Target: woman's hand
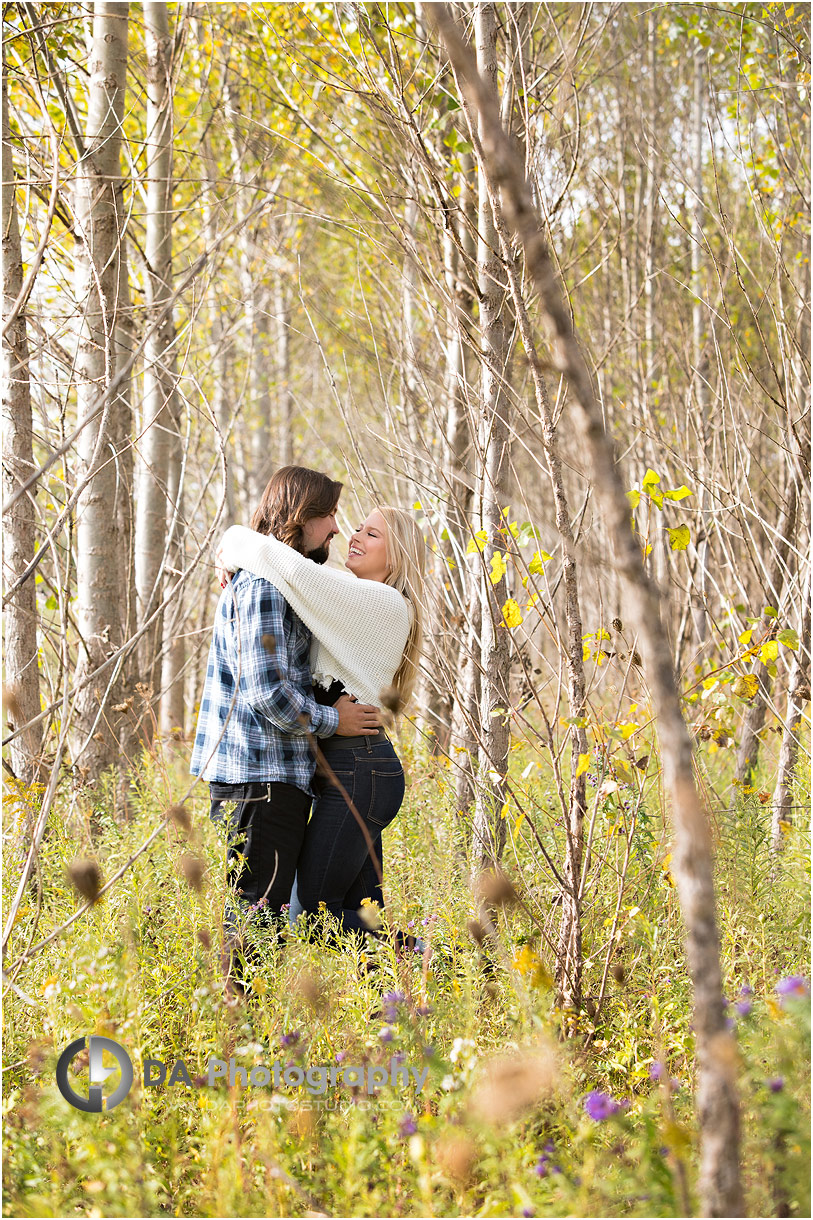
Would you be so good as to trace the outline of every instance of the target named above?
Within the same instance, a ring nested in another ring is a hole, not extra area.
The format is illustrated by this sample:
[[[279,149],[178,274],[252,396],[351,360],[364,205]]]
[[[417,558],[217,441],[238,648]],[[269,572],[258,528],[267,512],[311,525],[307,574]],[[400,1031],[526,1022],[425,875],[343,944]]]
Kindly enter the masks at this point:
[[[219,547],[215,554],[216,572],[221,588],[225,588],[226,584],[230,581],[235,572],[225,567],[221,549]]]

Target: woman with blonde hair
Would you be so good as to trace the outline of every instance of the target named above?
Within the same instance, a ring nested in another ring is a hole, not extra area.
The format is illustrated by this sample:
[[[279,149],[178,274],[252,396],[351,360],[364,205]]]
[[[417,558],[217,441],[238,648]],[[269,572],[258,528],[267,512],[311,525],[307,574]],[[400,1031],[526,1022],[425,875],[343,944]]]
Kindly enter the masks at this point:
[[[403,712],[414,688],[422,642],[425,541],[414,519],[401,509],[385,505],[374,508],[350,538],[345,572],[313,562],[276,538],[235,525],[225,533],[218,552],[219,561],[228,572],[243,568],[272,582],[312,634],[311,666],[315,700],[333,705],[345,693],[362,702]],[[316,798],[298,862],[289,918],[325,908],[348,931],[362,931],[369,926],[359,913],[366,898],[383,906],[381,834],[400,810],[405,790],[403,767],[386,733],[380,728],[377,733],[353,738],[337,736],[319,739],[327,767],[319,767],[315,781]]]

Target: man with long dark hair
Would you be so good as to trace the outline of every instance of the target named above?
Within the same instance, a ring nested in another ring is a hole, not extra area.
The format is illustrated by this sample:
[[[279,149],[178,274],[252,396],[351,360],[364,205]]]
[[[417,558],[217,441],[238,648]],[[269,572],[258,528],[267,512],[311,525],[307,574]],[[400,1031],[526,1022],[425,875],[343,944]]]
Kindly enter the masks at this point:
[[[227,822],[227,867],[235,895],[227,903],[225,925],[232,959],[243,928],[250,923],[276,923],[281,909],[289,900],[311,804],[315,759],[311,739],[338,735],[351,737],[379,731],[380,710],[342,696],[334,706],[319,704],[313,697],[309,661],[311,634],[271,582],[242,569],[226,586],[218,604],[190,770],[210,783],[211,817]],[[250,524],[259,533],[271,534],[318,563],[326,563],[332,538],[338,533],[335,515],[342,484],[307,468],[288,466],[272,475]]]

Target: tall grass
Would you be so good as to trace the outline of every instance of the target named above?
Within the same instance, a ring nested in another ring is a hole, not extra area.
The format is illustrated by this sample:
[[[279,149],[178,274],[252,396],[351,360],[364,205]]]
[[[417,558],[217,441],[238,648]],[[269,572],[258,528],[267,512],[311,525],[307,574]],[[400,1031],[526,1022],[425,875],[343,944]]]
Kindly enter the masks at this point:
[[[512,820],[506,864],[521,901],[495,906],[493,936],[471,922],[482,918],[447,770],[408,746],[408,795],[403,811],[384,838],[389,921],[424,938],[432,951],[398,955],[388,941],[291,936],[264,940],[251,994],[236,1003],[223,992],[220,923],[225,887],[223,852],[202,787],[191,799],[192,831],[174,822],[99,903],[24,966],[7,998],[4,1047],[5,1169],[4,1214],[13,1216],[258,1215],[680,1215],[693,1206],[696,1147],[690,993],[656,783],[632,811],[608,799],[597,818],[585,893],[585,1011],[577,1019],[555,1008],[549,943],[558,922],[555,891],[529,822],[555,858],[558,837],[552,775],[543,765],[526,787],[527,819]],[[725,971],[740,1058],[749,1213],[809,1215],[809,1014],[806,998],[776,993],[787,976],[809,976],[808,824],[796,824],[778,864],[768,853],[768,811],[754,792],[715,809],[718,890]],[[167,765],[147,755],[132,778],[130,821],[112,821],[102,793],[95,809],[64,801],[49,822],[38,874],[14,930],[9,962],[68,918],[80,901],[65,872],[76,856],[94,855],[108,877],[136,850],[186,785],[182,758]],[[338,1084],[319,1096],[297,1087],[209,1087],[203,1082],[210,1056],[244,1065],[389,1065],[393,1058],[428,1074],[423,1088],[386,1086],[372,1094]],[[55,1087],[55,1059],[70,1040],[88,1033],[105,1033],[126,1048],[136,1067],[131,1094],[111,1113],[84,1114],[67,1105]],[[185,1064],[192,1084],[143,1086],[143,1061]],[[6,850],[6,892],[12,892],[20,856]],[[517,777],[526,771],[530,755],[521,747],[511,758]],[[190,858],[206,865],[200,887]]]

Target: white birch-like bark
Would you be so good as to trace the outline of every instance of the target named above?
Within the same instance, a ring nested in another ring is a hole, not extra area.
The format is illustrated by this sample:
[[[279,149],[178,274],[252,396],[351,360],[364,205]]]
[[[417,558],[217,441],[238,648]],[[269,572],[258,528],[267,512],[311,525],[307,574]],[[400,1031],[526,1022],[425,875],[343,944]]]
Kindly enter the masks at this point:
[[[88,60],[89,80],[86,156],[77,163],[73,210],[79,242],[76,263],[77,300],[83,305],[75,367],[78,417],[87,416],[115,377],[118,363],[117,337],[122,265],[118,254],[125,221],[122,206],[120,153],[127,73],[129,4],[100,1],[94,4]],[[79,434],[77,476],[88,480],[76,504],[77,590],[76,618],[80,640],[77,678],[81,681],[123,643],[126,630],[126,600],[121,589],[122,553],[121,519],[114,510],[119,480],[117,445],[121,432],[122,395],[118,394],[104,403],[104,411]],[[76,700],[74,761],[81,776],[96,780],[104,770],[120,763],[117,702],[120,694],[116,663],[80,690]]]
[[[169,303],[172,293],[172,158],[173,102],[171,88],[172,42],[169,31],[167,5],[148,1],[143,7],[147,65],[146,253],[147,340],[145,345],[143,423],[140,451],[135,553],[138,624],[141,628],[154,614],[162,599],[167,527],[169,465],[172,448],[173,399],[176,389],[173,316]],[[162,617],[159,613],[142,637],[139,651],[141,680],[157,697],[161,679]]]
[[[774,852],[781,851],[784,841],[783,829],[794,822],[792,786],[800,748],[803,725],[802,717],[805,706],[810,700],[811,606],[808,588],[799,643],[799,647],[793,660],[788,690],[785,717],[776,784],[773,797],[771,832],[771,847]]]
[[[475,58],[462,39],[447,5],[429,5],[463,89],[480,114],[480,137],[489,169],[500,189],[505,220],[524,248],[527,272],[539,294],[539,307],[550,339],[552,364],[567,378],[587,448],[592,458],[597,495],[604,513],[631,620],[637,632],[657,723],[666,791],[669,796],[674,830],[673,871],[686,929],[686,950],[694,991],[694,1026],[698,1065],[697,1100],[701,1139],[700,1191],[703,1213],[710,1216],[739,1216],[744,1212],[740,1168],[740,1117],[736,1083],[737,1055],[733,1039],[726,1027],[708,819],[694,782],[692,742],[683,716],[666,632],[660,616],[658,592],[646,576],[639,547],[629,527],[629,507],[615,455],[557,278],[557,273],[525,176],[523,163],[501,125],[499,108],[490,85],[479,75]]]
[[[34,472],[32,418],[26,314],[22,308],[3,337],[3,386],[2,409],[3,431],[3,497],[5,502]],[[31,722],[40,713],[36,594],[33,572],[10,600],[3,616],[5,685],[12,698],[6,700],[7,721],[14,731]],[[16,203],[16,186],[8,111],[7,80],[4,61],[2,88],[2,136],[3,158],[2,209],[3,321],[7,320],[23,286],[22,254]],[[33,492],[20,498],[3,516],[3,583],[7,588],[21,576],[33,557],[35,546],[35,520]],[[16,776],[28,784],[36,778],[41,744],[41,726],[32,724],[10,746],[10,762]]]
[[[692,616],[697,644],[700,648],[708,641],[709,629],[706,601],[708,590],[708,531],[712,517],[709,512],[709,367],[707,338],[708,310],[703,289],[704,250],[703,214],[704,200],[703,178],[705,53],[699,43],[695,51],[693,71],[692,152],[692,186],[694,197],[691,231],[692,351],[691,409],[695,411],[696,428],[700,442],[700,489],[699,536],[696,542],[696,561],[691,579],[693,586]]]
[[[478,773],[474,825],[476,848],[484,865],[500,860],[504,846],[506,827],[501,812],[504,803],[509,739],[510,675],[510,644],[501,609],[508,596],[505,575],[492,584],[492,558],[507,545],[501,533],[508,486],[509,462],[508,402],[505,387],[510,341],[507,282],[487,184],[482,170],[480,174],[478,221],[478,277],[480,300],[481,394],[478,444],[483,464],[480,525],[488,535],[480,573],[481,629],[481,677]],[[479,0],[474,8],[478,64],[495,104],[499,106],[496,5]]]

